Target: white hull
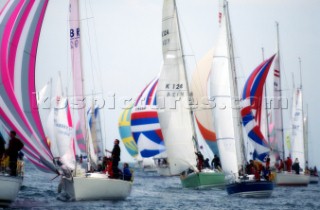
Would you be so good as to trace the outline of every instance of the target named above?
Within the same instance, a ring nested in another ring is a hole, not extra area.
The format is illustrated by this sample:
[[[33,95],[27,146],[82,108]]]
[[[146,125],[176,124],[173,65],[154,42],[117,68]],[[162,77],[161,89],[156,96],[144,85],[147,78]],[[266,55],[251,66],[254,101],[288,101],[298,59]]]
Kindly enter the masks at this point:
[[[67,195],[69,200],[79,201],[80,200],[122,200],[129,196],[131,191],[132,185],[132,181],[126,181],[118,179],[110,179],[106,174],[94,173],[90,173],[86,175],[88,176],[83,176],[70,178],[62,177],[62,181],[61,185],[62,189]]]
[[[167,167],[163,167],[159,166],[157,168],[156,166],[157,173],[161,176],[179,176],[177,175],[171,174],[170,169],[167,165]]]
[[[308,185],[310,180],[310,176],[309,175],[301,174],[297,174],[289,172],[282,172],[276,174],[276,185],[281,186],[306,186]]]
[[[23,178],[19,176],[15,177],[9,176],[0,175],[0,206],[9,206],[15,199],[16,198],[22,184]]]

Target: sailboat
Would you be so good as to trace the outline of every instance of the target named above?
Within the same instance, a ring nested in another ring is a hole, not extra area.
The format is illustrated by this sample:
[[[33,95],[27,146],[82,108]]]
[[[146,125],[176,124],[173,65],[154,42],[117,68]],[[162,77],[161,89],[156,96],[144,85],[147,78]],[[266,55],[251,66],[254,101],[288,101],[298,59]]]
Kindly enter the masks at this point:
[[[206,169],[200,170],[197,167],[197,157],[196,155],[199,151],[192,109],[189,106],[189,101],[190,93],[183,53],[176,2],[175,0],[164,0],[163,6],[162,29],[162,39],[163,63],[162,70],[159,77],[157,93],[158,114],[166,149],[170,171],[171,174],[181,174],[180,179],[183,187],[192,188],[223,187],[225,183],[224,178],[224,173],[217,172],[213,170]]]
[[[48,2],[48,0],[40,1],[22,1],[16,0],[14,1],[7,1],[0,10],[0,44],[1,48],[0,67],[0,119],[6,126],[5,132],[16,131],[17,135],[24,143],[23,151],[30,162],[36,166],[39,170],[49,173],[53,173],[57,174],[58,172],[52,160],[53,158],[42,126],[36,97],[35,74],[37,51],[41,27]],[[23,176],[19,175],[14,177],[10,176],[6,173],[0,173],[0,206],[7,206],[14,201],[22,184]]]
[[[70,200],[115,200],[124,199],[131,194],[132,181],[127,181],[120,179],[115,179],[109,178],[108,174],[97,172],[90,172],[92,168],[97,167],[98,158],[95,152],[88,120],[86,110],[82,108],[83,109],[78,109],[78,114],[82,135],[86,141],[86,153],[88,157],[88,162],[87,173],[76,173],[79,171],[74,169],[74,173],[71,174],[65,173],[61,180],[62,192],[65,193]],[[72,58],[73,76],[75,96],[81,101],[85,98],[84,83],[84,75],[82,71],[81,54],[80,26],[79,11],[79,0],[70,0],[70,5],[69,9],[70,13],[70,37]]]
[[[270,196],[273,189],[273,182],[259,181],[255,180],[252,176],[244,173],[244,167],[247,163],[246,158],[244,139],[242,132],[241,120],[240,115],[239,106],[236,102],[238,98],[238,89],[236,72],[234,58],[233,44],[228,6],[228,2],[223,0],[223,4],[220,5],[220,11],[219,15],[220,19],[220,32],[218,42],[213,57],[213,64],[211,76],[211,96],[215,98],[215,103],[224,107],[213,109],[218,146],[221,158],[222,167],[226,175],[227,183],[225,187],[229,195],[237,195],[247,197],[266,197]],[[241,112],[241,116],[246,118],[246,115],[251,113],[251,106],[250,101],[247,100],[245,95],[244,99],[246,99],[243,103],[248,102]],[[265,67],[271,65],[272,59],[266,61],[257,68],[255,72],[261,70],[261,67]],[[246,128],[248,122],[242,121]],[[267,151],[264,146],[262,151]],[[251,90],[251,85],[247,87]],[[254,122],[249,122],[251,126]]]
[[[275,140],[276,144],[276,148],[272,148],[278,153],[278,157],[285,161],[285,146],[283,130],[282,103],[282,97],[281,80],[280,59],[279,36],[279,28],[278,23],[276,23],[277,29],[277,55],[274,62],[274,97],[275,101],[274,118],[274,124],[276,132]],[[281,171],[276,173],[276,177],[275,181],[276,185],[281,186],[306,186],[309,181],[309,176],[307,176],[302,174],[298,175],[291,172],[291,170],[286,169],[286,171]],[[293,106],[293,110],[294,114],[292,119],[299,117],[302,117],[299,108],[296,114],[296,105],[302,106],[302,101],[301,90],[297,89],[294,95]],[[297,151],[298,153],[302,152],[303,155],[304,153],[303,137],[299,136],[295,141],[296,143],[293,149],[293,141],[291,144],[291,151]],[[298,127],[294,126],[292,127],[295,134],[297,134],[303,126],[298,124]],[[301,121],[302,123],[303,118],[299,119],[296,119],[296,123]],[[304,154],[303,157],[300,161],[305,161]],[[296,142],[301,141],[299,145]],[[291,135],[291,140],[293,137]],[[297,157],[296,155],[293,157]],[[297,114],[297,116],[294,115]],[[297,139],[300,138],[300,140]]]

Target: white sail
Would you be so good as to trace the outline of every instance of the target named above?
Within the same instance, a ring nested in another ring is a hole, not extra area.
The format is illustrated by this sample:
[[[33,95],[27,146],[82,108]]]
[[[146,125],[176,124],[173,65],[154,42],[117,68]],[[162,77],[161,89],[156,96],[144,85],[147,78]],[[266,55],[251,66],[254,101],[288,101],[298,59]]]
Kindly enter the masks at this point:
[[[271,146],[283,161],[285,159],[284,142],[283,123],[282,102],[282,97],[281,78],[280,59],[279,38],[279,32],[278,23],[276,23],[277,29],[277,51],[278,51],[274,61],[274,87],[273,91],[274,97],[274,107],[273,114],[274,118],[275,140],[273,144],[271,144]]]
[[[89,124],[90,129],[93,143],[95,155],[96,153],[98,157],[102,157],[104,155],[103,148],[103,140],[101,124],[100,113],[99,107],[95,106],[95,108],[93,103],[92,106],[90,109],[88,114]]]
[[[292,124],[291,145],[291,153],[293,161],[297,158],[298,158],[300,164],[300,168],[305,169],[305,161],[304,136],[304,125],[302,97],[302,90],[299,88],[297,88],[294,93],[293,107],[292,110]]]
[[[215,100],[211,102],[216,106],[213,109],[214,124],[218,145],[222,167],[225,173],[238,173],[238,159],[240,163],[241,157],[237,158],[236,145],[236,141],[239,141],[239,136],[236,130],[240,128],[237,122],[239,120],[234,113],[233,107],[234,105],[232,101],[236,95],[234,93],[233,77],[231,72],[229,47],[228,34],[227,28],[229,23],[227,21],[225,12],[221,12],[221,22],[219,36],[214,52],[210,83],[210,97]],[[225,11],[224,7],[221,11]]]
[[[188,84],[183,58],[179,30],[179,26],[175,2],[174,0],[164,0],[162,23],[162,41],[163,57],[164,61],[159,80],[157,92],[158,113],[166,148],[167,148],[168,159],[170,166],[171,174],[177,174],[189,168],[196,170],[196,161],[194,137],[191,114],[188,108],[189,102]]]
[[[304,115],[303,126],[304,124],[304,141],[305,155],[306,163],[309,163],[309,154],[308,143],[309,145],[308,138],[308,106],[307,109]],[[308,167],[311,165],[305,165]]]
[[[57,85],[55,97],[54,114],[54,137],[56,144],[59,153],[60,161],[70,169],[72,170],[75,169],[75,162],[74,139],[74,134],[72,124],[71,116],[67,98],[63,96],[60,80],[60,77]]]
[[[52,154],[54,158],[57,157],[59,157],[59,153],[57,145],[55,138],[55,134],[54,129],[55,125],[54,124],[54,108],[52,105],[52,109],[51,107],[47,120],[46,126],[47,140],[49,143],[50,149]],[[55,101],[55,100],[56,99],[52,100]]]

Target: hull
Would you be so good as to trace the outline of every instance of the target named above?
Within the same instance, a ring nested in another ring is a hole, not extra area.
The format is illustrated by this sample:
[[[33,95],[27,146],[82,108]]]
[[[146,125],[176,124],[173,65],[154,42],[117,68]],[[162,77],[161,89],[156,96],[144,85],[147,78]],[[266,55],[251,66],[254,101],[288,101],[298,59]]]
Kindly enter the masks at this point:
[[[157,172],[160,176],[173,176],[170,172],[170,171],[169,167],[162,167],[160,166],[156,168]]]
[[[306,186],[308,185],[310,181],[310,177],[309,175],[301,174],[297,174],[289,172],[283,172],[279,173],[276,173],[276,177],[275,181],[276,185],[281,186]]]
[[[313,184],[318,184],[319,180],[319,176],[310,175],[310,182],[308,183]]]
[[[118,179],[110,179],[107,175],[103,174],[95,173],[90,173],[85,176],[77,177],[70,178],[62,177],[61,183],[61,187],[64,194],[66,194],[66,199],[74,201],[87,200],[122,200],[129,196],[131,191],[132,185],[132,181],[126,181]]]
[[[237,182],[230,184],[226,185],[226,189],[228,194],[231,195],[237,195],[241,197],[246,197],[261,198],[270,197],[272,193],[274,187],[274,183],[269,181],[245,181],[241,182]]]
[[[157,172],[157,171],[156,167],[150,166],[144,166],[143,169],[144,172]]]
[[[23,178],[18,176],[19,177],[16,177],[0,175],[0,206],[5,207],[10,205],[15,199],[16,198],[22,184]]]
[[[225,174],[221,172],[215,172],[211,170],[207,170],[209,171],[204,171],[200,172],[192,173],[185,175],[181,175],[180,178],[183,187],[188,188],[224,188],[225,186]]]

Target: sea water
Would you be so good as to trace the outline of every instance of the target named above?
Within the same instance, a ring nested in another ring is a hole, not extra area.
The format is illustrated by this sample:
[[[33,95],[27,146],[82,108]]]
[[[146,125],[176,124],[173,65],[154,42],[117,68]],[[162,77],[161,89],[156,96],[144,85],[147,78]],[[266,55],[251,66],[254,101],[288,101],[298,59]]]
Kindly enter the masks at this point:
[[[320,210],[320,185],[314,184],[307,187],[275,187],[272,196],[264,199],[242,198],[227,195],[226,190],[195,190],[182,188],[178,177],[161,177],[155,173],[146,173],[136,170],[131,194],[126,200],[120,201],[100,201],[64,202],[57,199],[57,189],[59,178],[53,179],[55,175],[43,173],[38,170],[31,164],[26,161],[25,175],[22,187],[15,202],[11,205],[9,209],[55,210],[84,209],[90,210],[101,209],[135,209],[143,210],[166,209],[186,209],[194,210],[198,209],[205,210],[217,209],[218,210],[245,209],[262,210],[266,209],[275,210],[293,210],[291,209],[307,210],[311,209]]]

